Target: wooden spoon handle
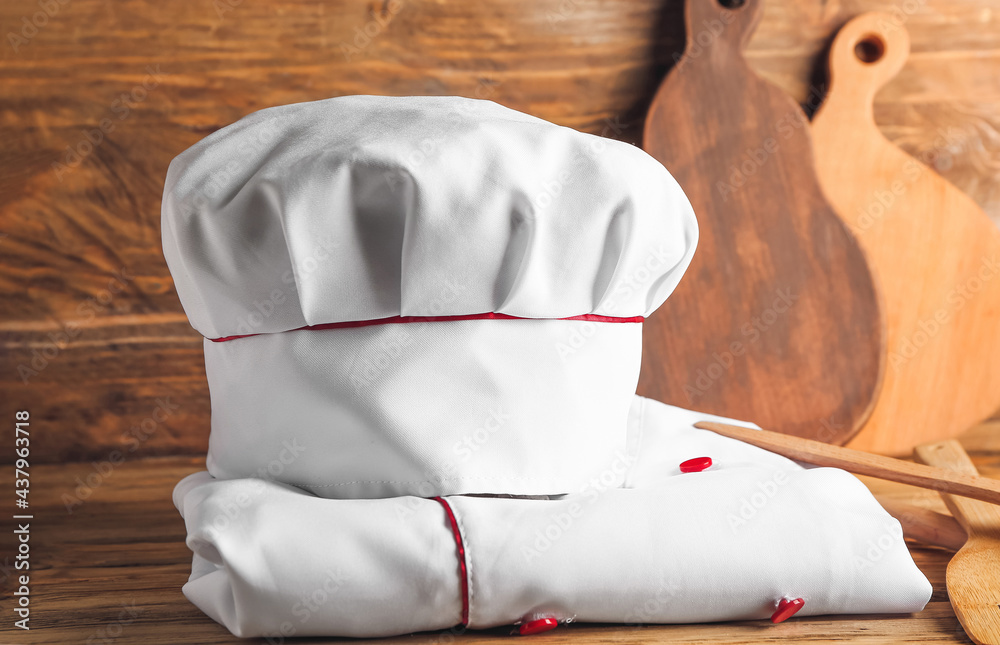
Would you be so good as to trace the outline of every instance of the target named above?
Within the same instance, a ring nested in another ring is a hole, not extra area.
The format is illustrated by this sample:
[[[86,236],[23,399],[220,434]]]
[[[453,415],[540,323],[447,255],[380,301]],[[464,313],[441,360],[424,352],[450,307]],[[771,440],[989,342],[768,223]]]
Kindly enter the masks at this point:
[[[698,428],[710,430],[722,435],[749,443],[795,460],[815,465],[841,468],[851,472],[912,485],[992,503],[1000,505],[1000,481],[961,472],[919,464],[827,444],[795,436],[707,421],[694,424]]]
[[[1000,525],[1000,509],[971,500],[949,495],[941,495],[949,509],[968,534],[996,533]],[[968,455],[957,441],[950,440],[936,443],[920,445],[915,448],[915,457],[920,462],[944,468],[970,476],[976,476],[978,472]]]
[[[885,498],[875,495],[876,499],[882,507],[900,523],[905,537],[913,539],[924,544],[941,547],[953,551],[957,551],[965,544],[967,537],[965,530],[954,518],[948,515],[889,498]]]

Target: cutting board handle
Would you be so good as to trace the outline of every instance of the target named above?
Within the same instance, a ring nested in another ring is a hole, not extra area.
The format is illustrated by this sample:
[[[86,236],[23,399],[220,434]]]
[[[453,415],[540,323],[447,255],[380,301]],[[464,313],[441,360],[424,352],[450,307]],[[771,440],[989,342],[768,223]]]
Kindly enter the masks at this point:
[[[710,55],[714,60],[721,52],[740,56],[761,17],[763,0],[687,0],[685,8],[686,39],[685,56],[690,59]]]
[[[825,103],[837,103],[838,110],[845,114],[864,115],[866,120],[872,120],[872,106],[876,92],[901,70],[909,54],[909,36],[899,17],[879,12],[869,12],[857,16],[840,29],[832,43],[828,60],[830,79],[830,87]]]

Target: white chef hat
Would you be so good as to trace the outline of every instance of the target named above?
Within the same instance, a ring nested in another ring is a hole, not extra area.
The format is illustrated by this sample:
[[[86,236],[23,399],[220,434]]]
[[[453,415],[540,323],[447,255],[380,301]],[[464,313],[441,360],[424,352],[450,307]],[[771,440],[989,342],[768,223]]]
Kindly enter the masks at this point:
[[[698,235],[695,217],[679,186],[659,163],[634,146],[578,132],[488,102],[463,98],[351,96],[262,110],[205,138],[170,163],[162,206],[162,248],[191,325],[205,336],[206,367],[213,404],[208,469],[217,478],[269,475],[326,497],[375,497],[472,493],[551,494],[575,490],[625,447],[625,421],[640,369],[641,320],[660,305],[676,285],[692,256]]]
[[[203,472],[191,475],[176,486],[173,499],[184,518],[194,566],[183,593],[204,612],[239,636],[386,636],[463,624],[476,629],[550,619],[641,624],[758,619],[843,613],[907,613],[921,610],[930,598],[931,586],[910,557],[899,523],[884,511],[862,483],[845,471],[831,468],[806,469],[790,460],[748,444],[692,427],[696,421],[716,418],[634,396],[629,421],[628,473],[624,487],[605,488],[596,481],[555,500],[468,497],[324,500],[292,487],[258,478],[220,481]],[[703,472],[684,472],[681,464],[707,456],[713,463]]]

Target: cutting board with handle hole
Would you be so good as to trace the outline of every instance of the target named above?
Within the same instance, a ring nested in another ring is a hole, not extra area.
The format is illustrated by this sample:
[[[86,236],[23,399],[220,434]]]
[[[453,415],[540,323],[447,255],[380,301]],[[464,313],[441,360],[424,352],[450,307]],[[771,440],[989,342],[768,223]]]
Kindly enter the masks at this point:
[[[883,328],[873,276],[856,241],[823,196],[814,172],[808,120],[794,100],[756,75],[744,61],[743,50],[761,14],[761,0],[722,0],[688,0],[686,6],[687,46],[657,92],[647,115],[643,147],[672,173],[689,198],[699,220],[700,238],[694,259],[676,291],[644,325],[644,353],[639,393],[683,407],[752,421],[777,431],[839,444],[846,442],[866,419],[878,389],[883,355]]]
[[[954,437],[1000,408],[1000,231],[971,199],[925,165],[893,145],[880,132],[873,118],[874,94],[903,68],[909,49],[907,31],[890,15],[870,12],[854,18],[837,34],[829,53],[830,90],[812,123],[817,168],[824,191],[861,243],[879,283],[887,329],[884,382],[871,416],[851,445],[859,449],[890,454],[908,454],[917,444]]]
[[[951,559],[946,570],[946,585],[953,608],[968,636],[976,643],[982,645],[1000,645],[1000,506],[986,502],[942,493],[946,505],[968,534],[967,542]],[[974,476],[979,475],[972,461],[957,441],[950,440],[916,447],[914,456],[922,463]]]

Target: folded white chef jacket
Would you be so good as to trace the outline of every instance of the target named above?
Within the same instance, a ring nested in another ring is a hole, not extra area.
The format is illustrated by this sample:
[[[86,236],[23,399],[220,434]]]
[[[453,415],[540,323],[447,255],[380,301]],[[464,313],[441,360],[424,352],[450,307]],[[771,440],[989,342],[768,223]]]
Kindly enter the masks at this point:
[[[184,594],[207,614],[239,636],[382,636],[453,627],[483,628],[541,618],[642,624],[756,619],[770,617],[783,598],[805,601],[798,615],[916,612],[928,602],[932,588],[910,558],[899,524],[881,508],[862,483],[841,469],[806,468],[773,453],[693,427],[695,421],[714,418],[635,396],[630,410],[626,450],[607,458],[604,471],[593,473],[580,489],[551,500],[465,496],[345,500],[323,498],[293,486],[260,478],[217,480],[207,473],[192,474],[177,485],[173,498],[185,521],[195,562]],[[713,465],[700,472],[682,472],[679,464],[701,457],[710,457]]]

